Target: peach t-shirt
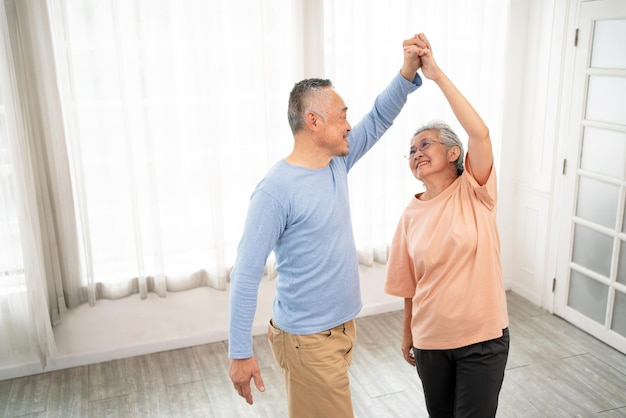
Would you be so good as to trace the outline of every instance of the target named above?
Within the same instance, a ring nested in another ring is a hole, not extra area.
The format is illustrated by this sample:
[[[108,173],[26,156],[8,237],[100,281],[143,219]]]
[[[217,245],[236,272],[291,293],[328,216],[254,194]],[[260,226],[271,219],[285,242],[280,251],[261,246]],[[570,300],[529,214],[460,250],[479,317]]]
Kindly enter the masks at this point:
[[[414,197],[404,211],[397,227],[390,251],[385,289],[388,294],[412,299],[412,317],[411,326],[414,346],[420,349],[453,349],[500,337],[504,328],[508,327],[508,316],[500,262],[500,243],[496,220],[497,184],[493,167],[486,185],[480,186],[471,174],[471,167],[467,158],[465,171],[443,192],[431,200],[422,201]]]

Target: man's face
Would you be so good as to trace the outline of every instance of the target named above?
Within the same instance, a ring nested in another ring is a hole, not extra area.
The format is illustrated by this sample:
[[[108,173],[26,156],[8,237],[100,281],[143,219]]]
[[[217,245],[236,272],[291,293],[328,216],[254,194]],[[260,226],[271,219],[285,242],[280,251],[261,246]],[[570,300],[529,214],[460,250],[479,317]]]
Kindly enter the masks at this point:
[[[321,145],[328,150],[329,154],[333,156],[344,156],[348,154],[349,150],[348,135],[352,128],[347,119],[347,107],[338,93],[333,89],[328,89],[329,99],[325,110],[327,115],[323,122],[324,128],[321,132]]]

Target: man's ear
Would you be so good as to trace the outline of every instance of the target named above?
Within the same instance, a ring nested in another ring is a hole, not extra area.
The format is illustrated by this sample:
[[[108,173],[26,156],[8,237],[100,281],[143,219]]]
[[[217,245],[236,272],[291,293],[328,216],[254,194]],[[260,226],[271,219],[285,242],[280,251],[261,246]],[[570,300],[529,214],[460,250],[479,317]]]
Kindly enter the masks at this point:
[[[322,117],[318,114],[314,112],[308,112],[305,117],[307,127],[311,130],[314,131],[318,130],[321,127]]]

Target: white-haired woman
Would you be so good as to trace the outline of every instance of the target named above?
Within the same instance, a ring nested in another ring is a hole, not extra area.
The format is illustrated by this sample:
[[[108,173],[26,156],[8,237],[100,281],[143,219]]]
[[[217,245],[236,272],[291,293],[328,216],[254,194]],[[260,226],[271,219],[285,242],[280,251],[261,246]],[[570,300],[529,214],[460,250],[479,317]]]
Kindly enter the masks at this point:
[[[430,417],[486,417],[495,416],[509,349],[508,316],[501,270],[499,236],[496,221],[497,188],[489,130],[480,116],[435,62],[429,42],[422,35],[422,71],[425,77],[435,82],[442,91],[460,124],[468,136],[468,149],[465,157],[462,142],[447,124],[437,121],[426,124],[414,134],[407,157],[413,175],[425,185],[425,191],[414,196],[402,214],[392,243],[385,287],[387,293],[405,298],[405,308],[401,349],[407,362],[416,367],[423,387],[427,407]]]

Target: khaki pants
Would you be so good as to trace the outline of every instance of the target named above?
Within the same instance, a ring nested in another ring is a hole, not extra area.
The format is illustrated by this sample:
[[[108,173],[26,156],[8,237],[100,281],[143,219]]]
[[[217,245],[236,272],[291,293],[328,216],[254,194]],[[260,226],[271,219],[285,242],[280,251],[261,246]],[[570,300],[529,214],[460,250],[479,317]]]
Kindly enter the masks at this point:
[[[273,354],[277,362],[284,372],[288,403],[289,416],[295,418],[349,418],[354,416],[349,382],[348,369],[352,360],[352,350],[356,334],[356,322],[352,320],[334,328],[320,333],[308,335],[296,335],[287,333],[275,327],[271,320],[268,330],[268,336]]]

